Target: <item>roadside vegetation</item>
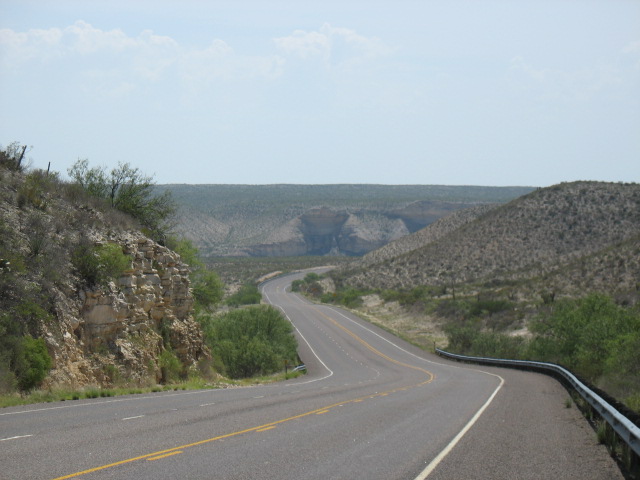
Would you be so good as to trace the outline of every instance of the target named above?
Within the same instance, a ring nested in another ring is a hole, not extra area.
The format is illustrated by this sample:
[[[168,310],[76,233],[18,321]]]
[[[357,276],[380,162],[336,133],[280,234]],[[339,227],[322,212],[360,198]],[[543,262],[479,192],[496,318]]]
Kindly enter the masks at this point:
[[[476,356],[542,361],[560,364],[620,401],[640,414],[640,307],[618,303],[611,297],[601,293],[592,293],[580,298],[557,298],[548,291],[541,291],[538,303],[522,302],[505,288],[500,292],[475,288],[473,294],[469,294],[470,286],[419,286],[409,290],[361,290],[350,287],[323,290],[327,278],[313,273],[294,283],[293,289],[319,301],[364,310],[363,301],[367,296],[376,295],[386,304],[398,303],[404,311],[413,313],[414,324],[396,333],[411,341],[413,330],[419,328],[420,319],[434,318],[447,338],[440,347],[455,353]],[[431,348],[432,342],[417,341],[424,348]]]
[[[88,161],[80,160],[68,171],[72,181],[63,181],[57,172],[30,168],[27,146],[13,143],[4,148],[0,147],[0,205],[8,208],[0,208],[0,406],[58,400],[71,400],[187,388],[215,388],[219,386],[271,381],[285,377],[284,366],[297,363],[295,340],[280,314],[265,307],[243,308],[244,305],[261,303],[259,291],[249,278],[242,279],[243,287],[234,289],[231,295],[215,270],[201,261],[198,251],[189,240],[176,236],[172,230],[176,206],[170,195],[159,191],[151,178],[124,162],[110,170],[89,165]],[[149,382],[124,378],[116,365],[104,364],[104,374],[114,388],[85,387],[79,390],[40,389],[54,363],[44,340],[45,334],[61,337],[60,317],[60,301],[75,302],[74,295],[86,289],[116,288],[115,283],[131,266],[131,258],[118,243],[94,243],[88,233],[93,230],[102,231],[140,230],[161,244],[179,253],[184,261],[190,265],[195,317],[207,334],[208,347],[215,355],[215,361],[205,360],[196,368],[186,368],[171,347],[169,326],[163,320],[159,326],[163,349],[157,361],[162,371],[162,385],[156,385],[150,373]],[[255,337],[247,344],[246,333],[250,330]],[[237,327],[245,336],[233,334],[232,326]],[[247,355],[248,344],[255,356]],[[217,333],[226,337],[217,341]]]
[[[285,369],[285,366],[298,364],[297,345],[290,322],[284,318],[280,312],[271,306],[263,305],[233,310],[223,314],[200,320],[204,331],[207,344],[210,348],[217,368],[222,374],[234,379],[273,374]]]
[[[297,355],[297,343],[293,335],[291,325],[278,310],[266,305],[259,305],[262,297],[256,285],[250,282],[243,284],[235,293],[225,296],[225,286],[217,274],[209,269],[200,258],[197,249],[190,240],[183,239],[171,239],[170,244],[193,267],[192,285],[195,302],[195,316],[204,333],[205,341],[213,356],[212,369],[218,374],[234,380],[246,379],[273,375],[285,370],[285,365],[297,365],[299,361]]]

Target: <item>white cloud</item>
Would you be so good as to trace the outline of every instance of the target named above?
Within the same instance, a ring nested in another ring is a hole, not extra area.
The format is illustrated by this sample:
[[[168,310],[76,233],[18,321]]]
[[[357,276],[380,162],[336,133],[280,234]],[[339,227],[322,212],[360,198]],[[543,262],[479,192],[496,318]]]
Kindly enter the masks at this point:
[[[329,40],[327,36],[319,32],[308,32],[301,30],[295,30],[293,34],[287,37],[277,38],[274,40],[277,46],[286,53],[297,56],[301,58],[305,58],[317,55],[326,56],[330,49]]]
[[[357,34],[354,30],[333,27],[328,24],[324,24],[319,31],[310,31],[296,30],[289,36],[274,39],[275,44],[286,54],[304,59],[319,56],[328,64],[341,64],[355,62],[387,55],[393,50],[376,37],[367,37]]]
[[[89,54],[102,50],[118,52],[128,48],[132,48],[136,47],[136,40],[126,35],[123,31],[116,29],[109,31],[104,31],[96,28],[82,20],[78,20],[72,25],[64,29],[64,36],[63,41],[66,45],[69,51],[82,54]]]
[[[35,59],[45,61],[53,57],[59,57],[61,53],[59,47],[63,32],[59,29],[53,28],[48,30],[36,29],[32,29],[26,32],[16,32],[10,29],[0,29],[0,59],[4,65],[14,67],[28,61]]]
[[[216,39],[204,48],[186,48],[169,36],[156,35],[152,30],[145,30],[136,36],[131,36],[119,29],[103,30],[81,20],[65,28],[52,28],[45,30],[32,29],[25,32],[18,32],[8,29],[0,30],[0,67],[8,75],[20,75],[22,66],[26,68],[32,63],[45,64],[49,68],[56,68],[56,61],[65,61],[63,68],[68,75],[84,78],[88,85],[83,85],[83,91],[89,93],[93,87],[96,94],[101,96],[105,91],[114,92],[123,95],[148,82],[159,82],[165,76],[172,75],[182,80],[191,92],[218,80],[272,79],[280,75],[283,61],[279,56],[256,56],[238,55],[224,40]],[[103,80],[95,81],[102,76]]]

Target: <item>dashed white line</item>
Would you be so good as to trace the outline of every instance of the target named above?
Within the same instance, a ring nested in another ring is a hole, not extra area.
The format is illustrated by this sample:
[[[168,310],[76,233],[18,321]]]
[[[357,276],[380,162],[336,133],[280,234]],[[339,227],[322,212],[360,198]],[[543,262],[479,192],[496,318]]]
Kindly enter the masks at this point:
[[[128,420],[140,418],[144,417],[146,415],[137,415],[139,416],[135,416],[122,418],[123,422],[125,420]]]
[[[28,434],[28,435],[24,435],[16,436],[5,438],[0,439],[0,441],[4,441],[13,440],[17,439],[30,437],[34,435]]]

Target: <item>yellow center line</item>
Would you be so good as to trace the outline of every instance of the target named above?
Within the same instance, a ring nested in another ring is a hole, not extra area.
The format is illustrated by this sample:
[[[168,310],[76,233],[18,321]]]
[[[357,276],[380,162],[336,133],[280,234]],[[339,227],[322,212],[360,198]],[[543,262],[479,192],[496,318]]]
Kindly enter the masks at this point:
[[[52,480],[64,480],[77,477],[144,459],[149,460],[156,460],[181,453],[185,449],[240,435],[251,432],[257,432],[269,430],[280,424],[313,415],[327,413],[331,409],[353,403],[361,402],[366,399],[371,399],[377,396],[386,395],[408,388],[414,388],[431,383],[435,378],[434,374],[425,369],[398,361],[380,352],[347,328],[341,325],[335,320],[316,309],[319,313],[340,328],[375,354],[397,365],[423,372],[428,376],[428,380],[406,387],[398,388],[341,402],[326,406],[266,424],[210,438],[168,449],[134,457],[55,478]]]
[[[149,458],[147,458],[147,461],[153,461],[168,457],[179,454],[184,453],[181,451],[177,451],[166,454]]]
[[[256,430],[256,432],[262,432],[266,431],[277,428],[274,426],[270,426],[268,427]]]
[[[396,360],[384,354],[369,344],[353,332],[342,325],[339,322],[325,314],[317,308],[315,308],[316,311],[335,325],[341,329],[368,349],[377,355],[397,365],[420,371],[424,373],[429,377],[428,381],[419,385],[429,383],[435,379],[435,375],[431,372],[425,369]]]

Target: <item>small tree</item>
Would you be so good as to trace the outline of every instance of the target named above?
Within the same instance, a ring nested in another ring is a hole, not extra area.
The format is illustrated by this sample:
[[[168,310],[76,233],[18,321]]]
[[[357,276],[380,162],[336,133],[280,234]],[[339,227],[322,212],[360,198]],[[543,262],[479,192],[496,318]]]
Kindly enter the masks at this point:
[[[217,273],[208,269],[199,256],[199,251],[192,241],[186,238],[181,238],[170,236],[167,239],[166,246],[178,253],[183,261],[189,265],[192,271],[191,277],[193,293],[196,303],[196,312],[208,311],[221,302],[224,294],[224,285]]]
[[[196,306],[198,310],[208,310],[220,303],[224,294],[224,285],[219,276],[215,272],[206,270],[198,270],[193,276],[193,295],[196,302]]]
[[[157,195],[152,177],[144,174],[137,168],[133,168],[127,163],[120,163],[108,173],[103,167],[89,167],[88,159],[77,161],[68,171],[69,176],[80,185],[91,195],[106,200],[110,206],[135,217],[154,239],[163,242],[167,232],[173,226],[172,221],[177,209],[169,191]]]

